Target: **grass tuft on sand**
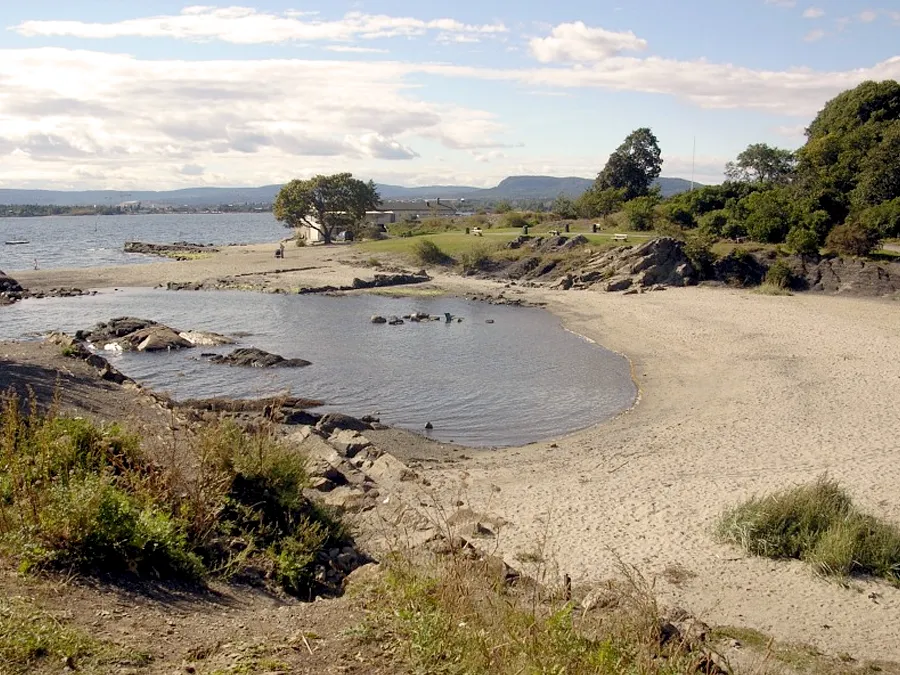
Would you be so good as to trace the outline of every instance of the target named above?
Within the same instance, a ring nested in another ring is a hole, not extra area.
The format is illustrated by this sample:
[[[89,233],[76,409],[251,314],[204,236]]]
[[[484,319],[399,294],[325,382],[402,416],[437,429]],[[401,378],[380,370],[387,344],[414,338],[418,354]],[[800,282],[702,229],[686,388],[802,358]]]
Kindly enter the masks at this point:
[[[755,497],[727,511],[719,521],[717,534],[723,541],[738,545],[750,554],[772,558],[799,559],[811,564],[817,573],[828,576],[868,575],[885,579],[895,584],[900,583],[900,528],[858,510],[845,490],[835,481],[823,475],[813,483],[785,489],[764,497]]]

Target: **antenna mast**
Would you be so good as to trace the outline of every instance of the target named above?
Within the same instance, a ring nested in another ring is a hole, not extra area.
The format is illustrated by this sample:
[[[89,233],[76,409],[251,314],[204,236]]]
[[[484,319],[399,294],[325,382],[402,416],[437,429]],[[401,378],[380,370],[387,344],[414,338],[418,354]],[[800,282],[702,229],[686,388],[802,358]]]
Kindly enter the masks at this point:
[[[692,163],[691,180],[691,184],[690,191],[692,192],[694,188],[695,163],[696,149],[696,135],[693,138]]]

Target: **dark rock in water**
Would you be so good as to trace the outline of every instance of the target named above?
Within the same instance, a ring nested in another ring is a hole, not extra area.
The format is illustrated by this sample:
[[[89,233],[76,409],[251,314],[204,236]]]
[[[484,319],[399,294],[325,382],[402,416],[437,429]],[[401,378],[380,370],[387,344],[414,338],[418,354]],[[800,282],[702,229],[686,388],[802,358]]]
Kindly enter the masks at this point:
[[[396,316],[391,316],[387,321],[388,325],[403,325],[404,323],[403,319],[400,318]]]
[[[387,319],[384,317],[377,315],[375,315],[371,317],[371,323],[376,324],[383,324],[387,323]]]
[[[91,330],[76,332],[76,338],[86,340],[93,343],[108,343],[135,332],[149,327],[159,325],[155,321],[131,317],[117,317],[105,323],[99,323]]]
[[[312,364],[304,359],[287,359],[279,355],[270,353],[256,348],[239,348],[226,355],[218,355],[211,358],[210,362],[245,367],[270,368],[304,367]]]
[[[425,429],[427,430],[431,430],[434,428],[432,423],[431,422],[427,422],[425,425]]]
[[[402,285],[423,283],[431,280],[430,276],[424,273],[398,273],[396,274],[375,274],[373,279],[370,281],[354,278],[352,284],[352,289],[361,289],[386,287],[398,285]]]
[[[371,428],[369,424],[357,418],[347,415],[339,413],[328,413],[321,418],[316,426],[317,429],[327,434],[329,434],[337,429],[344,429],[356,431],[365,431]]]

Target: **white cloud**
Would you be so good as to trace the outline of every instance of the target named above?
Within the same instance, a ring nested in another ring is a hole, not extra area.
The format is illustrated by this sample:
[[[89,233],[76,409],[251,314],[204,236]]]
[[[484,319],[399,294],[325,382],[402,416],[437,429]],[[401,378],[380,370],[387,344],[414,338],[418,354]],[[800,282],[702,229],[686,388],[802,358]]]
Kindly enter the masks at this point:
[[[878,18],[878,12],[874,10],[865,10],[860,12],[858,16],[859,21],[866,23],[870,23],[874,21]]]
[[[530,50],[537,60],[543,63],[574,62],[593,62],[600,61],[627,51],[643,51],[647,45],[646,41],[637,37],[633,32],[615,32],[586,26],[582,21],[577,22],[560,24],[553,28],[550,36],[542,38],[533,38],[530,42]]]
[[[803,39],[807,42],[814,42],[820,40],[826,36],[826,32],[821,29],[813,29],[806,34]]]
[[[125,37],[164,37],[188,40],[219,40],[236,44],[270,44],[287,42],[350,41],[361,38],[365,39],[419,36],[432,32],[444,34],[450,33],[466,36],[490,36],[508,32],[502,23],[472,25],[446,18],[427,21],[410,17],[398,17],[351,12],[336,20],[319,20],[314,13],[289,12],[282,14],[267,13],[244,7],[227,7],[195,6],[186,8],[178,15],[161,15],[108,23],[42,20],[26,21],[14,27],[15,31],[26,37],[45,36],[64,36],[94,39]]]
[[[418,153],[396,141],[376,133],[368,133],[358,137],[348,136],[345,140],[349,146],[357,148],[364,154],[375,159],[392,160],[406,160],[419,157]]]
[[[823,17],[826,11],[821,8],[817,7],[808,7],[803,13],[803,18],[811,19],[815,19]]]
[[[390,50],[378,48],[371,48],[348,45],[330,45],[325,47],[326,50],[338,53],[387,53]]]

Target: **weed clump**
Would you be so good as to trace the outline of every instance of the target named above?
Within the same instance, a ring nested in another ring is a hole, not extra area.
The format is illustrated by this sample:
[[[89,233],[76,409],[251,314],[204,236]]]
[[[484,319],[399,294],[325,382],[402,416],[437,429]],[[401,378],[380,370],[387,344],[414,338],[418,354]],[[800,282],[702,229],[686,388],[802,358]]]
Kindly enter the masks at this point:
[[[211,575],[224,577],[247,576],[274,580],[291,593],[308,597],[323,588],[316,574],[323,549],[343,545],[350,539],[341,522],[303,496],[308,480],[304,457],[263,430],[251,434],[230,423],[202,429],[181,452],[187,456],[191,471],[160,467],[144,455],[137,438],[116,425],[98,426],[88,421],[39,412],[33,401],[27,414],[15,395],[3,396],[0,412],[0,551],[18,561],[21,570],[61,569],[96,575],[119,576],[124,572],[141,578],[199,580]]]
[[[847,492],[833,480],[824,475],[814,483],[786,489],[764,497],[755,497],[726,512],[719,522],[718,535],[724,541],[735,544],[754,555],[775,558],[799,559],[811,564],[819,574],[836,576],[867,575],[883,578],[894,583],[900,582],[900,528],[857,510]]]

